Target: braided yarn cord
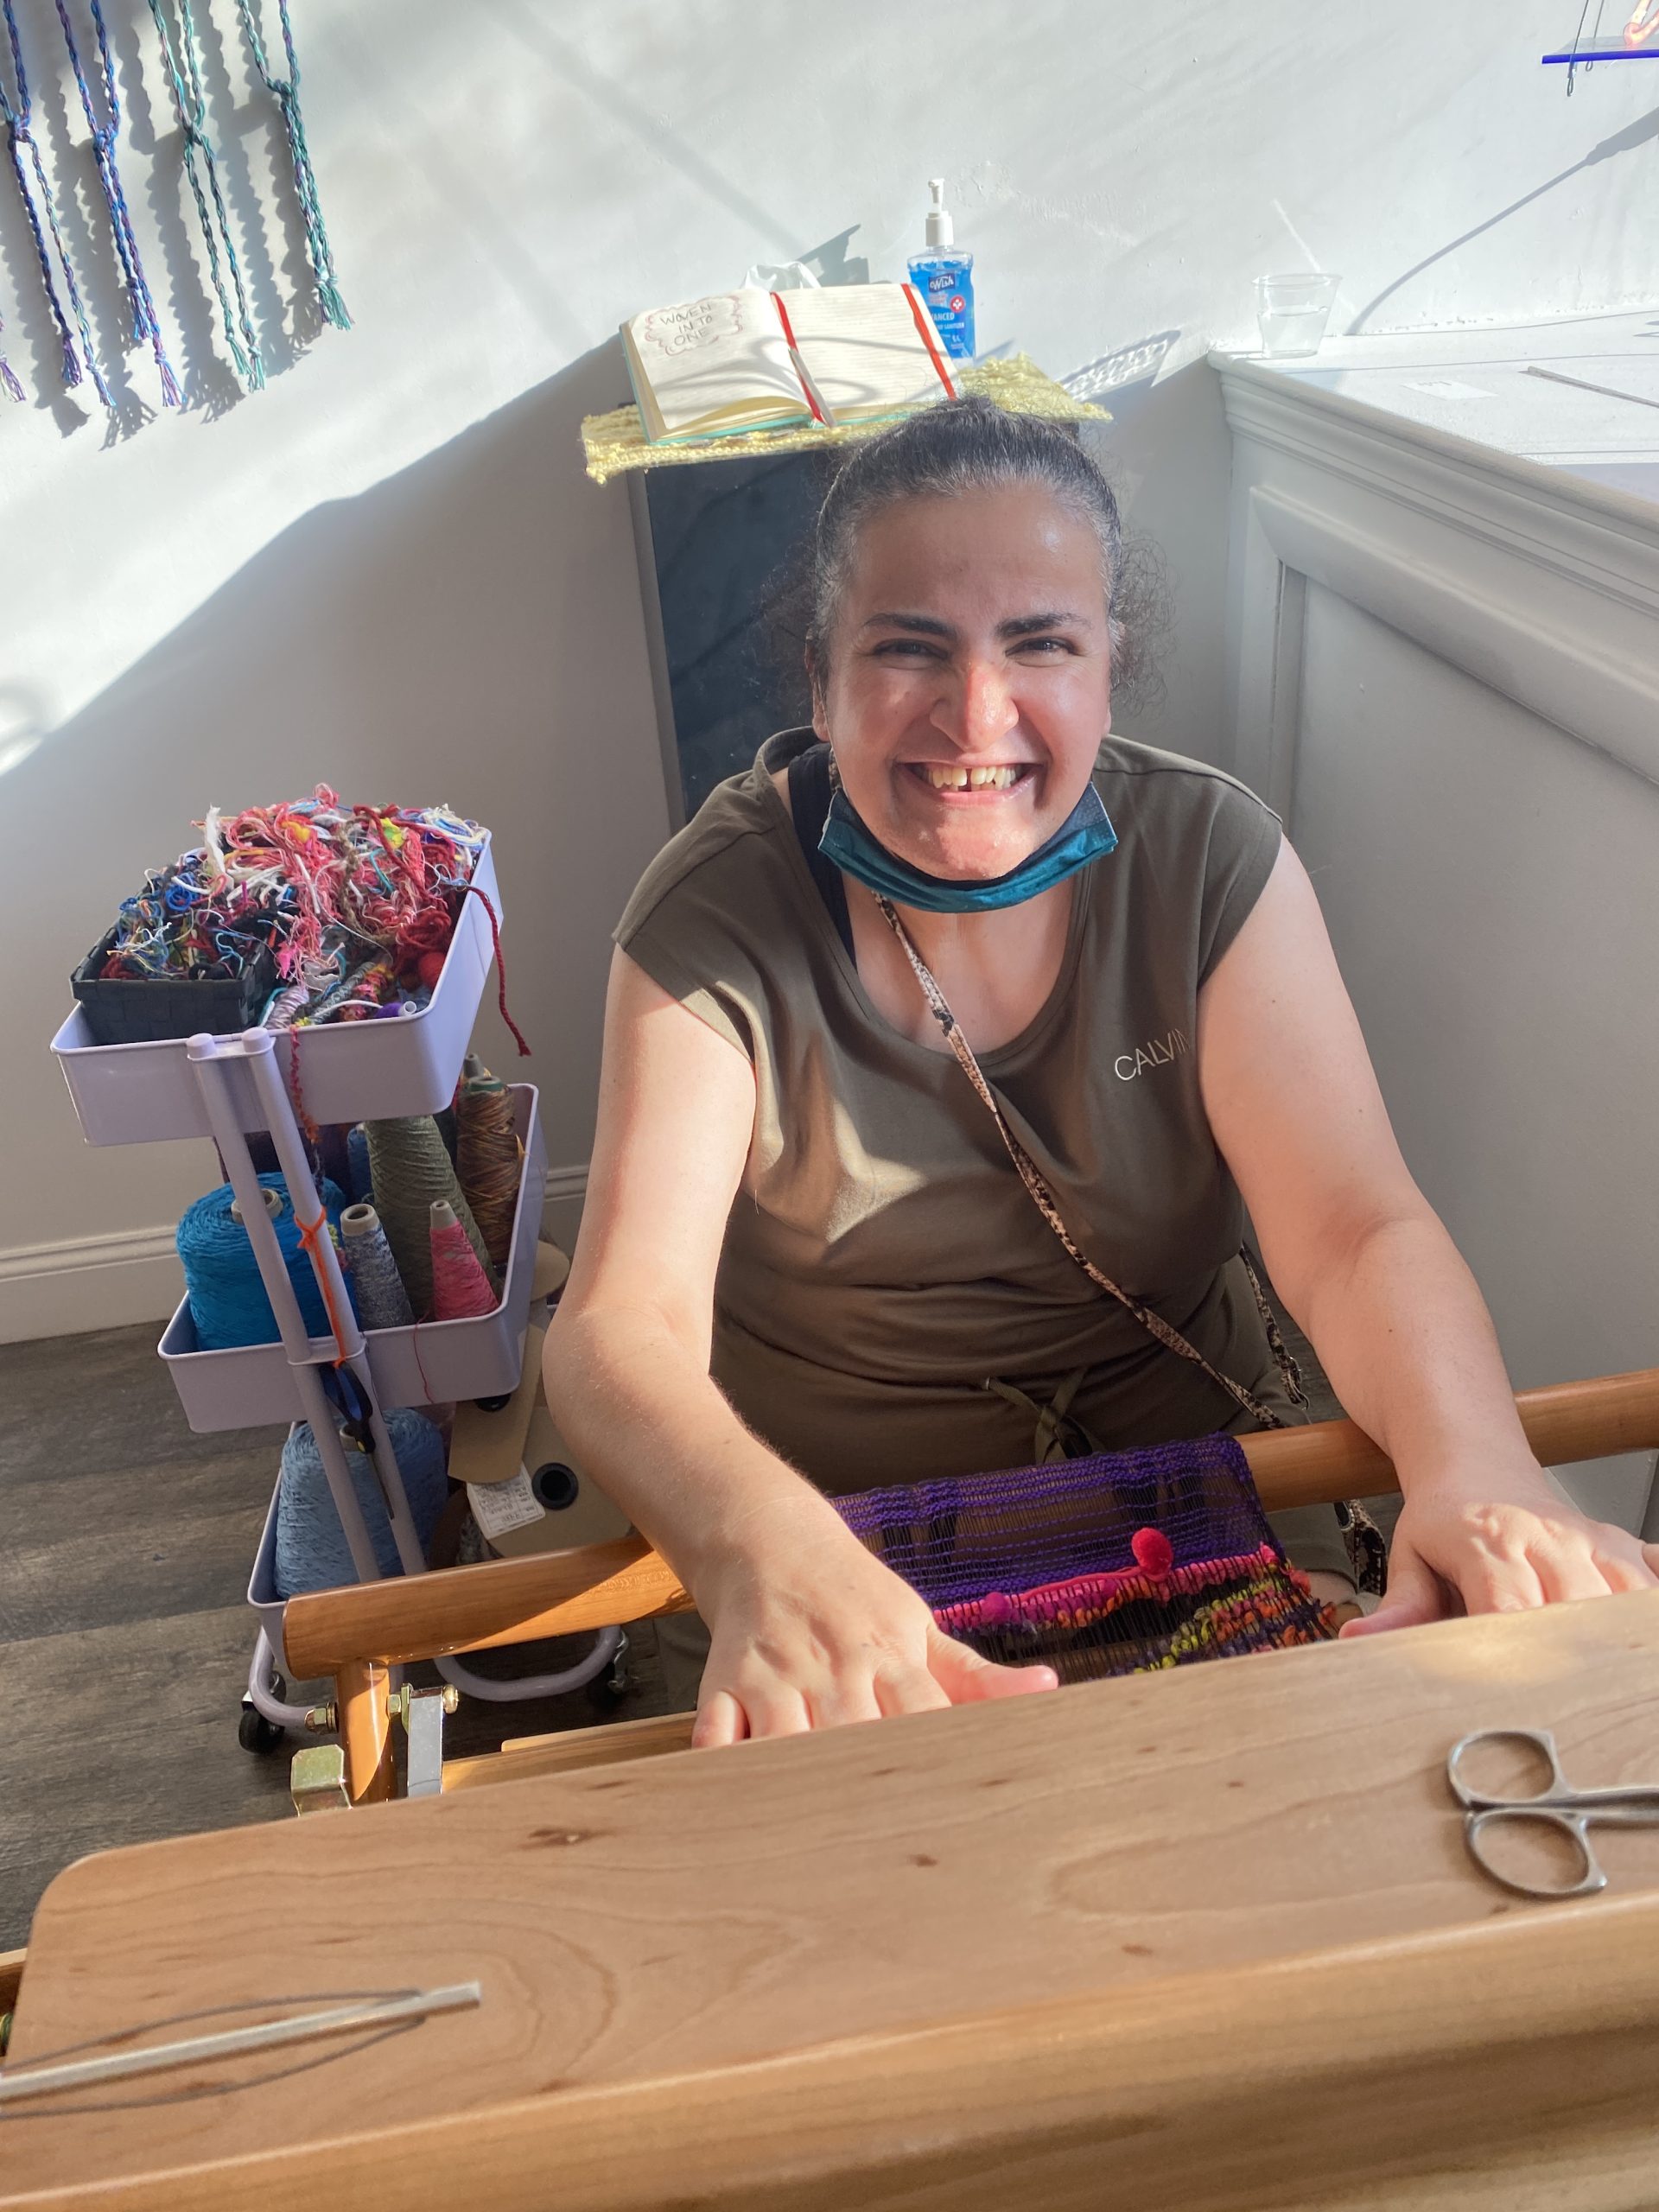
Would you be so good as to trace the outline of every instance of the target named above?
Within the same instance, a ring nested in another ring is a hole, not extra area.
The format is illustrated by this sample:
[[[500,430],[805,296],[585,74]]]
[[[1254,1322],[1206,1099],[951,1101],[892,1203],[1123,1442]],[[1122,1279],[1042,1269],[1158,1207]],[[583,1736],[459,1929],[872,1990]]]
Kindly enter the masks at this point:
[[[184,162],[207,251],[210,276],[222,314],[226,340],[238,375],[251,390],[264,389],[266,374],[219,181],[215,150],[207,132],[207,103],[200,74],[196,30],[191,0],[175,0],[180,25],[176,42],[168,16],[166,0],[148,0],[156,28],[184,143]],[[235,296],[235,314],[226,290],[226,269]]]
[[[98,365],[89,322],[58,219],[54,200],[33,129],[33,105],[13,0],[3,0],[13,82],[8,88],[0,66],[0,118],[6,124],[9,153],[32,238],[44,294],[60,340],[64,387],[73,390],[88,373],[102,404],[109,409],[113,402]],[[54,254],[75,318],[73,329],[60,298],[54,274]],[[16,400],[25,396],[9,368],[0,362],[0,380]],[[31,168],[38,193],[30,185]]]
[[[91,133],[94,156],[131,313],[134,342],[149,346],[159,372],[163,406],[176,407],[182,404],[181,390],[166,351],[155,305],[143,270],[119,173],[115,149],[121,120],[117,79],[100,0],[87,0],[99,50],[106,121],[99,124],[92,90],[85,73],[66,0],[54,0],[84,112]]]
[[[340,292],[332,251],[321,211],[305,131],[299,93],[300,76],[287,0],[276,0],[288,71],[285,79],[272,73],[251,0],[238,0],[238,13],[256,67],[264,85],[277,103],[288,138],[296,193],[305,226],[308,253],[311,264],[319,305],[327,322],[341,329],[352,328],[352,320]]]

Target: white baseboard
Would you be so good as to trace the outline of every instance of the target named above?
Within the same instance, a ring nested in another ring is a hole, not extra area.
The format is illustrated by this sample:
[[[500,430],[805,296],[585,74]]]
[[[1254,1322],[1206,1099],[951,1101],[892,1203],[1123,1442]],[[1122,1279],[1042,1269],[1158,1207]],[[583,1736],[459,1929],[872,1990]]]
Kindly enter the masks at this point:
[[[17,1343],[147,1321],[162,1322],[173,1313],[183,1294],[183,1278],[175,1246],[175,1228],[170,1225],[0,1250],[0,1343]],[[573,1251],[587,1179],[586,1162],[550,1170],[543,1214],[543,1230],[567,1253]]]
[[[543,1234],[569,1255],[573,1253],[581,1217],[588,1174],[588,1163],[549,1169],[543,1213]]]
[[[183,1295],[183,1276],[175,1248],[175,1229],[169,1225],[0,1251],[0,1342],[16,1343],[150,1320],[164,1322]]]

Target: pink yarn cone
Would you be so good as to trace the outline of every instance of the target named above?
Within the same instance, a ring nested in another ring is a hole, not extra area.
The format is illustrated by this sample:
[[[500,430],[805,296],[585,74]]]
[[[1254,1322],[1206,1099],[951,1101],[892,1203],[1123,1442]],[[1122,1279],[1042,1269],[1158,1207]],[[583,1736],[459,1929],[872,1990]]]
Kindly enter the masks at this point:
[[[434,1313],[439,1321],[480,1317],[494,1312],[499,1300],[467,1236],[448,1201],[434,1201],[429,1212]]]

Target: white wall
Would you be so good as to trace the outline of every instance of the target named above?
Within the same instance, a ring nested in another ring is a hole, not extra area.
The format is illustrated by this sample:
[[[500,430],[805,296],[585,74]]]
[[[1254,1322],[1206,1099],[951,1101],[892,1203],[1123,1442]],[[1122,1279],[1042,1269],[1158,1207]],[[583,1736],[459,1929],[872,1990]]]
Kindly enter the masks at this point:
[[[588,486],[576,466],[580,416],[626,396],[612,334],[639,307],[735,283],[752,258],[783,259],[837,238],[889,276],[917,239],[926,175],[947,172],[961,238],[980,255],[981,338],[1101,388],[1132,348],[1158,366],[1114,393],[1109,448],[1135,521],[1164,543],[1180,595],[1166,708],[1137,732],[1200,754],[1221,752],[1227,439],[1205,349],[1251,340],[1250,276],[1310,255],[1344,273],[1339,323],[1377,329],[1612,308],[1653,299],[1659,251],[1645,197],[1659,113],[1641,68],[1598,70],[1571,101],[1535,56],[1571,27],[1557,9],[1400,0],[1386,14],[1280,0],[1147,8],[1144,0],[959,0],[952,9],[798,0],[502,0],[463,10],[434,0],[294,1],[310,136],[354,333],[312,332],[277,134],[233,55],[209,54],[215,118],[238,210],[260,213],[249,266],[283,365],[264,396],[225,406],[145,8],[109,0],[130,124],[125,171],[155,291],[204,405],[114,442],[49,387],[51,344],[15,198],[0,183],[0,311],[35,404],[0,412],[0,790],[5,806],[6,1056],[0,1066],[0,1334],[22,1335],[162,1310],[173,1278],[148,1255],[213,1172],[203,1146],[86,1152],[45,1045],[67,1000],[63,978],[146,865],[173,856],[205,808],[295,795],[323,777],[350,794],[447,800],[497,828],[515,1012],[535,1043],[554,1162],[580,1162],[588,1144],[607,930],[665,823],[623,487]],[[52,11],[26,0],[23,28],[44,60]],[[107,270],[93,290],[108,351],[117,326]],[[48,124],[66,112],[38,61]],[[153,397],[152,372],[133,354],[131,386]],[[482,1048],[506,1058],[493,1015]]]
[[[1652,952],[1659,908],[1659,514],[1562,469],[1472,448],[1297,378],[1233,361],[1221,377],[1235,443],[1232,595],[1238,767],[1280,807],[1313,879],[1406,1160],[1476,1274],[1516,1388],[1641,1368],[1652,1359],[1659,1253],[1650,1231],[1651,1105],[1659,1084],[1659,1026],[1652,1018]],[[1638,1452],[1563,1471],[1566,1486],[1597,1515],[1636,1527],[1648,1508],[1653,1455]]]

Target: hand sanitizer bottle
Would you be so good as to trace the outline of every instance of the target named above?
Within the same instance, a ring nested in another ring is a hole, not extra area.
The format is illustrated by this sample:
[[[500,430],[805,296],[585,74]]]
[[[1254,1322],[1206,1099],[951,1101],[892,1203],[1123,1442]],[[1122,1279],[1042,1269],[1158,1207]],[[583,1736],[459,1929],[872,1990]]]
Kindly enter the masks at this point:
[[[928,309],[948,357],[971,361],[976,351],[973,254],[953,248],[953,222],[944,204],[944,179],[929,179],[931,202],[926,218],[925,250],[909,259],[909,276]]]

